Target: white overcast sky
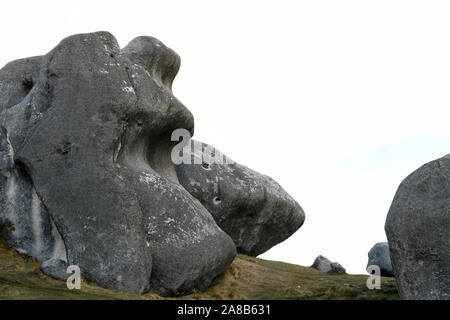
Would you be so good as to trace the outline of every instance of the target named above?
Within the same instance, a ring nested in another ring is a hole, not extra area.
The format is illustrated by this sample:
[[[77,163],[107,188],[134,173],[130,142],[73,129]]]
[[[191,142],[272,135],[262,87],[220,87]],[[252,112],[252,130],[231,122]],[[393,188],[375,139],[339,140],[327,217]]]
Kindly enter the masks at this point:
[[[274,178],[301,204],[306,214],[305,224],[295,235],[260,257],[310,266],[319,253],[340,263],[351,273],[365,273],[368,251],[375,242],[386,241],[384,230],[385,218],[396,189],[404,177],[423,164],[450,152],[450,18],[450,1],[361,1],[175,1],[79,1],[1,1],[0,6],[0,66],[14,59],[47,53],[65,37],[72,34],[106,30],[115,35],[122,47],[139,34],[154,36],[176,51],[182,57],[182,65],[173,87],[174,94],[193,112],[195,119],[195,138],[213,145],[236,161]]]

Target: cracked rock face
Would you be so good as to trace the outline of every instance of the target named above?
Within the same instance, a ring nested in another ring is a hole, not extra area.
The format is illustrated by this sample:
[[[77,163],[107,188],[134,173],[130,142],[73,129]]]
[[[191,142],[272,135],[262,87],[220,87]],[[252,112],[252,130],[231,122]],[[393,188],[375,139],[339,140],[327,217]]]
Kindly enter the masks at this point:
[[[238,251],[252,256],[256,256],[265,252],[275,245],[285,240],[301,227],[305,218],[305,214],[300,206],[279,184],[269,177],[256,172],[242,165],[233,162],[214,148],[204,143],[193,141],[191,149],[192,155],[191,163],[183,163],[176,166],[177,177],[185,189],[193,196],[199,200],[202,204],[213,216],[218,225],[233,239]],[[196,149],[195,145],[202,145]],[[219,153],[217,158],[215,152]]]
[[[372,265],[375,265],[379,267],[382,276],[393,277],[394,275],[390,255],[389,247],[387,242],[381,242],[375,244],[371,249],[368,254],[368,261],[367,268]]]
[[[403,180],[399,187],[391,205],[385,224],[385,229],[389,243],[390,255],[399,293],[402,299],[450,299],[450,177],[450,157],[447,156],[425,164]]]
[[[193,131],[193,116],[172,94],[171,85],[181,63],[178,55],[153,37],[136,38],[122,50],[112,35],[104,32],[71,36],[65,39],[47,55],[12,62],[0,70],[0,110],[1,114],[0,167],[0,221],[3,235],[9,245],[42,261],[59,261],[59,265],[79,265],[84,276],[104,287],[141,293],[150,290],[163,295],[177,295],[204,289],[225,272],[237,252],[232,239],[219,228],[206,208],[179,184],[170,156],[172,145],[170,135],[174,129],[181,128]]]

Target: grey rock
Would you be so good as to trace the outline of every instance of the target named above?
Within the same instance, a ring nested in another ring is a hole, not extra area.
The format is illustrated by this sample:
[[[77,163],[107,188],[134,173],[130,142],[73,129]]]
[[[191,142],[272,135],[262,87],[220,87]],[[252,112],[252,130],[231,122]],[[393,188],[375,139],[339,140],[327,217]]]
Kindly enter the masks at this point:
[[[331,268],[331,270],[327,272],[330,274],[344,274],[346,273],[346,269],[340,265],[340,264],[336,262],[332,262],[330,266]]]
[[[311,267],[316,269],[322,272],[330,274],[343,274],[347,271],[340,264],[336,262],[332,262],[328,259],[325,257],[321,255],[319,255],[315,260],[312,266]]]
[[[34,57],[12,61],[2,68],[0,74],[0,111],[6,108],[10,108],[21,102],[30,92],[37,81],[39,77],[40,66],[42,61],[42,56]]]
[[[325,257],[321,255],[319,255],[315,260],[312,266],[311,267],[316,269],[322,272],[327,272],[331,270],[331,261]]]
[[[52,258],[66,260],[66,249],[61,237],[50,215],[37,194],[30,177],[24,168],[19,164],[14,164],[14,152],[10,143],[6,129],[4,127],[0,133],[0,224],[3,225],[1,235],[9,246],[24,254],[27,254],[34,257],[41,262]]]
[[[51,258],[66,259],[65,246],[57,229],[51,217],[36,192],[29,175],[21,164],[15,162],[15,155],[8,131],[3,125],[0,131],[0,224],[3,225],[2,235],[8,245],[20,252],[34,257],[39,261],[44,261]],[[42,57],[34,57],[10,62],[0,70],[0,114],[2,123],[8,118],[8,126],[16,133],[14,137],[22,140],[29,129],[27,125],[33,125],[32,111],[35,106],[31,104],[31,94],[34,84],[39,80],[39,73]],[[27,108],[27,112],[18,113],[14,110]]]
[[[169,155],[174,142],[169,141],[173,129],[184,128],[193,132],[193,116],[172,94],[171,83],[178,70],[180,61],[178,55],[153,37],[138,37],[121,51],[113,36],[106,32],[70,36],[63,40],[56,48],[43,57],[13,62],[0,71],[0,123],[2,130],[0,157],[2,222],[12,226],[6,236],[9,244],[33,256],[40,256],[40,260],[59,259],[71,265],[78,265],[86,278],[104,287],[140,293],[150,290],[163,295],[177,295],[203,290],[224,273],[236,254],[236,249],[230,237],[219,228],[209,212],[179,184]]]
[[[70,274],[67,273],[67,265],[66,261],[58,259],[51,259],[44,261],[40,266],[40,270],[44,273],[51,276],[56,279],[66,281],[70,275]]]
[[[256,172],[231,160],[216,149],[204,143],[191,140],[191,161],[187,163],[182,163],[176,166],[177,177],[184,188],[200,202],[213,216],[218,225],[232,238],[239,252],[254,256],[261,254],[289,237],[303,225],[305,218],[305,214],[300,206],[279,184],[269,177]]]
[[[389,247],[387,242],[382,242],[374,245],[371,249],[368,254],[368,262],[367,267],[374,265],[379,266],[380,270],[382,276],[393,277],[394,275],[390,255]]]
[[[388,213],[385,225],[390,251],[390,255],[399,293],[402,299],[450,299],[450,165],[450,158],[444,157],[425,164],[405,178],[398,188]]]

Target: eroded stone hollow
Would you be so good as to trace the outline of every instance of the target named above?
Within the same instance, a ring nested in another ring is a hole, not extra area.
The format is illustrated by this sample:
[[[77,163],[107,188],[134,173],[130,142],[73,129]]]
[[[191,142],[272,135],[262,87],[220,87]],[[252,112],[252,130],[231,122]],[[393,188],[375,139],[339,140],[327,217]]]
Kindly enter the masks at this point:
[[[204,290],[226,271],[236,254],[236,245],[251,254],[258,255],[289,236],[302,225],[305,215],[296,202],[271,180],[264,178],[264,192],[257,192],[249,206],[236,205],[253,190],[248,186],[259,185],[262,178],[251,172],[236,173],[243,179],[240,186],[233,182],[233,173],[224,167],[215,167],[215,174],[227,183],[222,184],[223,197],[216,201],[217,208],[206,205],[204,199],[210,196],[206,183],[203,195],[185,183],[180,184],[179,179],[202,179],[201,175],[187,166],[176,168],[169,157],[174,144],[169,137],[175,129],[183,128],[193,133],[193,117],[187,108],[174,97],[171,86],[180,64],[179,56],[154,37],[138,37],[121,50],[112,35],[106,32],[69,36],[46,55],[11,62],[0,71],[0,219],[2,235],[10,246],[45,263],[45,270],[53,270],[57,266],[78,265],[85,277],[104,287],[141,293],[151,290],[162,295],[178,295]],[[239,193],[243,183],[246,191]]]

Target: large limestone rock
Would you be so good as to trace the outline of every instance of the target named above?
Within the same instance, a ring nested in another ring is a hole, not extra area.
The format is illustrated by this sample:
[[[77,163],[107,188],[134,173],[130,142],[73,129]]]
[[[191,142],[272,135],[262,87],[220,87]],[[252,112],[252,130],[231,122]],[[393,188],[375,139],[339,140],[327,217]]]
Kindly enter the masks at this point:
[[[394,275],[390,255],[389,247],[387,242],[381,242],[375,244],[370,250],[368,254],[368,261],[367,268],[372,265],[375,265],[379,267],[382,276],[393,277]]]
[[[44,270],[50,270],[65,264],[81,266],[82,275],[104,287],[141,293],[150,290],[165,295],[176,295],[204,289],[225,272],[237,252],[232,239],[219,228],[206,208],[179,184],[170,156],[172,145],[170,134],[176,127],[193,131],[193,116],[172,94],[171,83],[178,70],[180,61],[178,55],[154,38],[138,37],[122,50],[112,35],[104,32],[71,36],[63,41],[45,56],[11,62],[0,71],[0,221],[3,235],[9,245],[44,262]]]
[[[285,240],[301,227],[305,219],[305,214],[300,206],[279,184],[269,177],[256,172],[231,160],[216,149],[204,143],[192,140],[190,145],[191,159],[188,163],[184,162],[176,166],[176,171],[179,181],[188,192],[202,203],[213,216],[218,225],[233,239],[238,251],[252,256],[256,256],[263,253],[275,245]]]
[[[411,174],[400,184],[389,211],[385,225],[385,229],[388,239],[393,268],[400,296],[404,299],[450,299],[450,163],[450,157],[447,156],[428,163]]]

